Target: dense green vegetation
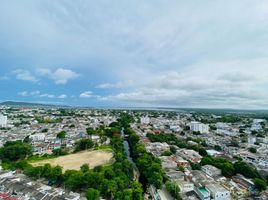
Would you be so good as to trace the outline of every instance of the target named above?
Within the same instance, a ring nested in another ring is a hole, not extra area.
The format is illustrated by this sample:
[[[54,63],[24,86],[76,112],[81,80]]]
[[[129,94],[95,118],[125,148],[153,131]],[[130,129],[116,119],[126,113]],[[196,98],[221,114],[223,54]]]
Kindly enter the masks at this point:
[[[221,169],[222,173],[223,176],[230,177],[234,175],[235,173],[235,169],[232,163],[229,161],[225,159],[221,158],[217,158],[209,156],[204,156],[201,161],[201,165],[212,165],[220,169]]]
[[[212,165],[220,169],[221,169],[222,173],[223,176],[230,177],[236,174],[241,174],[248,178],[258,178],[264,180],[256,169],[248,164],[242,161],[238,161],[234,163],[234,164],[227,160],[223,158],[217,158],[209,156],[204,156],[201,161],[201,165],[208,165],[206,164]]]
[[[37,122],[39,123],[46,124],[57,123],[61,123],[62,122],[62,118],[47,118],[35,117],[35,120],[39,121]]]
[[[249,150],[251,153],[257,153],[257,149],[253,147],[250,147]]]
[[[161,163],[159,159],[154,157],[153,155],[147,152],[144,145],[139,143],[139,138],[134,131],[129,128],[125,130],[125,134],[129,135],[129,141],[133,157],[141,174],[141,181],[145,187],[149,184],[153,185],[158,189],[162,187],[164,177],[164,173],[162,170]]]
[[[180,194],[178,193],[180,193],[180,189],[176,183],[169,181],[167,181],[165,185],[166,185],[166,188],[170,193],[174,199],[181,200]]]
[[[89,149],[93,148],[95,144],[94,143],[91,139],[82,139],[78,141],[75,143],[75,152],[76,152]]]
[[[179,147],[180,148],[187,148],[188,146],[186,142],[186,141],[178,139],[179,138],[175,136],[177,135],[171,134],[164,134],[162,133],[158,135],[150,133],[147,133],[147,135],[148,139],[152,142],[163,142],[161,143],[165,142],[169,144],[170,145],[175,145]]]
[[[256,179],[255,177],[254,182],[256,189],[258,189],[260,191],[265,190],[267,186],[266,182],[264,180],[257,178]]]
[[[0,147],[0,159],[4,162],[15,161],[19,160],[24,159],[32,154],[32,149],[31,145],[28,144],[21,141],[7,141],[1,149]]]

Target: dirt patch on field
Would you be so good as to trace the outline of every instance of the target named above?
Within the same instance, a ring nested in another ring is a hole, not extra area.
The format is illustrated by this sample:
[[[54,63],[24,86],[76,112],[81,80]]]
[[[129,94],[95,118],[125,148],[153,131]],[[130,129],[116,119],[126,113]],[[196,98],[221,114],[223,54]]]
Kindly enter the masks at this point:
[[[58,165],[63,167],[63,171],[70,170],[79,170],[81,165],[86,164],[88,164],[90,168],[93,168],[97,166],[102,165],[109,164],[113,162],[113,153],[106,151],[101,150],[98,150],[94,151],[85,151],[56,158],[34,162],[30,163],[34,166],[39,166],[43,165],[47,163],[51,165],[52,166],[56,166]]]

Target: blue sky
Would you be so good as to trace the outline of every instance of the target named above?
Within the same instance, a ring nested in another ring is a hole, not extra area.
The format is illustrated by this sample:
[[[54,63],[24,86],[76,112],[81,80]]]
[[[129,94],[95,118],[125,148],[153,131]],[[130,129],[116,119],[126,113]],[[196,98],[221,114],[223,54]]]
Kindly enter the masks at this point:
[[[213,1],[182,1],[178,0],[130,1],[121,0],[115,1],[102,0],[94,1],[64,1],[56,0],[50,1],[29,0],[25,1],[0,1],[0,101],[10,100],[90,106],[156,106],[189,107],[224,108],[268,108],[268,1],[261,0]]]

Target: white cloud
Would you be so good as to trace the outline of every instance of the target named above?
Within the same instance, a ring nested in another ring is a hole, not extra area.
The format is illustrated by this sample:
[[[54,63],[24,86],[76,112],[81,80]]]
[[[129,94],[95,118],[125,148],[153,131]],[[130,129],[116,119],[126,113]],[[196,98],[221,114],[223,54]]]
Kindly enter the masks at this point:
[[[27,96],[28,96],[28,92],[26,91],[22,91],[17,94],[24,97]]]
[[[18,69],[12,72],[15,74],[16,78],[16,79],[25,81],[34,82],[34,83],[38,82],[38,80],[31,72],[27,70]]]
[[[73,71],[68,69],[58,68],[52,75],[52,79],[54,80],[56,84],[65,84],[70,80],[78,78],[80,75],[77,73]]]
[[[67,95],[63,94],[62,94],[58,96],[59,99],[63,99],[67,98]]]
[[[81,93],[79,97],[82,98],[89,98],[93,97],[93,93],[90,91],[86,91],[82,93]]]
[[[103,83],[96,86],[96,88],[103,89],[118,88],[125,88],[133,85],[133,81],[131,80],[125,80],[127,81],[122,81],[115,83]]]
[[[46,68],[38,68],[36,71],[37,74],[41,76],[48,76],[52,74],[50,73],[52,73],[50,69]]]
[[[238,108],[260,108],[264,106],[268,107],[268,95],[266,91],[268,83],[268,72],[266,68],[267,59],[256,59],[256,60],[217,62],[205,62],[190,66],[181,70],[173,71],[161,71],[152,75],[146,75],[145,73],[143,77],[136,76],[136,80],[135,85],[132,90],[127,90],[114,95],[103,96],[100,100],[110,100],[124,102],[129,102],[136,105],[144,105],[151,106],[156,105],[182,107],[215,107]]]
[[[56,84],[63,85],[64,85],[70,80],[75,79],[81,76],[81,75],[69,69],[59,68],[54,71],[51,70],[47,68],[40,68],[36,70],[36,73],[41,76],[44,76],[48,78],[53,80]]]
[[[55,95],[51,94],[40,94],[39,97],[44,98],[42,97],[51,98],[55,98]]]
[[[42,93],[38,90],[35,91],[29,92],[28,91],[24,91],[18,92],[18,95],[25,97],[27,96],[30,97],[47,98],[54,99],[52,98],[65,99],[68,97],[66,94],[57,95],[45,93]]]
[[[107,93],[99,99],[111,99],[130,102],[134,104],[138,102],[146,102],[150,105],[156,104],[177,106],[192,105],[201,107],[209,105],[218,107],[225,106],[263,106],[267,108],[267,91],[268,42],[268,1],[254,0],[220,1],[216,3],[209,1],[196,2],[192,1],[172,1],[166,2],[157,0],[139,3],[132,1],[127,4],[109,1],[98,3],[55,2],[37,1],[29,3],[3,3],[0,8],[0,24],[2,31],[0,42],[4,52],[10,55],[19,55],[19,59],[12,60],[3,72],[24,58],[30,58],[29,69],[34,67],[30,63],[37,63],[41,66],[68,66],[75,62],[76,66],[71,70],[60,68],[44,68],[39,70],[34,78],[32,73],[24,72],[23,80],[34,81],[41,76],[50,79],[57,84],[64,84],[80,75],[76,71],[88,77],[77,84],[77,90],[87,84],[103,83],[95,87],[102,89],[114,88],[113,93]],[[126,87],[127,80],[134,80],[130,88]],[[28,23],[21,23],[22,19]],[[1,70],[5,67],[3,62]],[[99,15],[100,9],[103,14]]]
[[[29,94],[34,95],[39,95],[40,93],[40,91],[36,90],[37,91],[33,91]]]

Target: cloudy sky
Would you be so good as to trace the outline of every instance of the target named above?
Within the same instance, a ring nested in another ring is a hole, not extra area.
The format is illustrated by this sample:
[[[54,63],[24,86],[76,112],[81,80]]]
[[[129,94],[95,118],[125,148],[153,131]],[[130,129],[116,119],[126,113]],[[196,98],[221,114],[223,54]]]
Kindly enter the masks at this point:
[[[262,0],[224,0],[220,1],[174,0],[135,1],[129,0],[64,1],[58,0],[43,1],[39,0],[11,1],[7,0],[0,2],[0,101],[10,100],[74,105],[97,106],[158,106],[179,107],[268,109],[268,1]]]

